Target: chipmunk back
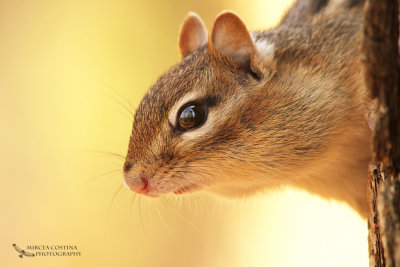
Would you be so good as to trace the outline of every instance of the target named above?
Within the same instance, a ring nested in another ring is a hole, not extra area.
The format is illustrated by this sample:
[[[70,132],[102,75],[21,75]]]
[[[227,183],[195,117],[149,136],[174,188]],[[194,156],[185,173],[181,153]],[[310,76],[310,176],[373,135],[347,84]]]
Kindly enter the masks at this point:
[[[231,12],[224,12],[217,17],[208,36],[201,18],[191,12],[183,23],[179,36],[179,44],[182,60],[161,76],[144,97],[135,115],[131,137],[124,167],[124,184],[135,192],[154,197],[169,193],[181,194],[201,190],[205,190],[232,197],[245,196],[283,185],[296,186],[325,197],[345,201],[365,217],[366,209],[367,166],[369,161],[370,133],[366,120],[369,103],[364,87],[359,56],[362,1],[312,1],[298,0],[274,29],[258,32],[249,32],[239,17]]]

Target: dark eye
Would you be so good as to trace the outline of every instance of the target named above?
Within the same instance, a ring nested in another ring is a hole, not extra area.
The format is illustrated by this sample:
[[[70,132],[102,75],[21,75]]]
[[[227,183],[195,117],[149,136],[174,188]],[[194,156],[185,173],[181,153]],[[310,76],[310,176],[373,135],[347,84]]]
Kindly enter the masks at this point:
[[[191,103],[182,107],[178,113],[177,122],[177,128],[182,131],[183,131],[199,127],[200,126],[204,123],[207,117],[207,110],[205,105],[196,103]]]

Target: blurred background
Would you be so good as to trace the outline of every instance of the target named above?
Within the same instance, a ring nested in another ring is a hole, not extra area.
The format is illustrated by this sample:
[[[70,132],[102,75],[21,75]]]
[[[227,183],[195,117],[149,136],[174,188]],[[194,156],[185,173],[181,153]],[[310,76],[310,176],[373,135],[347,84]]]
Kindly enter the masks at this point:
[[[178,29],[188,11],[195,11],[202,17],[209,30],[216,15],[226,9],[235,10],[251,29],[262,29],[273,26],[292,1],[253,0],[241,1],[237,0],[101,1],[0,0],[0,148],[0,241],[1,266],[138,266],[142,267],[165,266],[183,267],[302,266],[367,266],[368,260],[366,222],[344,204],[327,201],[294,189],[283,189],[245,200],[226,201],[204,193],[181,197],[170,196],[162,199],[137,198],[121,185],[123,158],[127,150],[132,121],[131,115],[150,85],[168,68],[179,61],[177,45]],[[19,258],[13,247],[13,242],[22,248],[31,245],[75,245],[82,254],[78,257],[51,257]]]

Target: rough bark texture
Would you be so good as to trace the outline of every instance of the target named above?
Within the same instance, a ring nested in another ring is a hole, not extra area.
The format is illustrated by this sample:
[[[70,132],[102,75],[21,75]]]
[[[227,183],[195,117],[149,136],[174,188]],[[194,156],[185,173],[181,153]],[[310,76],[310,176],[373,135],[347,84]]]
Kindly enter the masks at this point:
[[[400,110],[399,59],[398,40],[399,32],[398,13],[399,0],[367,0],[364,12],[363,60],[366,84],[370,91],[371,97],[378,102],[376,113],[376,121],[373,145],[373,158],[369,172],[370,181],[369,185],[370,209],[368,222],[369,230],[369,244],[370,266],[400,266],[400,140]]]

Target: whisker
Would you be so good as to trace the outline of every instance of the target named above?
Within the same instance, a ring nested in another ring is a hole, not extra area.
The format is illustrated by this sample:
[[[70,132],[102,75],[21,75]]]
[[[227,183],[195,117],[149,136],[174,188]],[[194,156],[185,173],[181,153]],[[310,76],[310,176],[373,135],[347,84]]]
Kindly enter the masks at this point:
[[[211,214],[208,206],[207,203],[204,198],[197,198],[199,201],[201,205],[201,206],[205,208],[207,214]]]
[[[134,108],[130,101],[129,101],[128,97],[124,96],[123,94],[119,92],[111,86],[105,82],[103,81],[99,81],[99,83],[100,83],[105,87],[113,92],[120,97],[122,97],[120,98],[126,102],[131,109],[132,110],[134,110]]]
[[[215,171],[213,174],[205,170],[210,170],[210,166],[194,165],[191,164],[189,165],[177,167],[174,167],[173,171],[176,172],[185,172],[199,176],[198,175],[200,171],[202,175],[203,174],[211,176],[215,176],[216,175]],[[276,176],[272,170],[269,178],[272,183],[278,179],[280,179],[280,177],[277,173]],[[259,179],[255,176],[250,176],[246,179],[258,181],[257,180]],[[193,168],[197,168],[196,172],[190,170],[191,166]],[[293,181],[295,180],[295,178],[287,177],[288,180]],[[217,171],[220,169],[216,168],[213,170]],[[221,173],[224,173],[223,169]]]
[[[175,169],[171,171],[174,172],[179,173],[196,174],[198,176],[202,174],[205,174],[214,176],[216,175],[213,175],[206,171],[200,169],[195,171],[188,169],[181,169],[183,170],[178,169]],[[200,171],[201,173],[201,174],[199,173]]]
[[[186,223],[192,227],[200,233],[206,236],[211,239],[214,239],[214,237],[210,235],[206,232],[204,231],[198,226],[192,222],[184,216],[171,206],[167,198],[163,198],[165,201],[160,202],[164,204],[171,210],[181,219]]]
[[[172,175],[171,178],[175,178],[187,181],[190,183],[188,184],[195,184],[200,186],[201,187],[207,187],[207,185],[202,183],[199,181],[191,180],[183,176]],[[175,181],[171,179],[170,181],[176,185],[180,187],[185,186],[180,183],[176,182]]]
[[[132,231],[133,223],[133,207],[135,202],[137,198],[137,194],[132,194],[132,196],[129,208],[129,223],[130,221],[129,225],[130,225],[129,227]]]
[[[189,183],[194,183],[198,185],[203,187],[207,187],[207,184],[202,183],[201,181],[193,180],[189,179],[181,174],[181,173],[188,174],[193,174],[193,176],[198,176],[200,175],[196,172],[186,171],[177,171],[175,172],[180,174],[178,175],[171,175],[174,177],[178,179],[182,179],[191,182]]]
[[[171,230],[166,223],[159,209],[158,205],[156,205],[153,201],[152,204],[153,208],[155,205],[156,210],[161,222],[162,222],[163,225],[170,235],[172,234],[172,231]],[[158,201],[157,203],[159,203]]]
[[[99,81],[99,82],[102,86],[106,88],[112,92],[122,100],[122,101],[112,96],[109,96],[111,99],[123,107],[124,109],[129,115],[128,119],[131,121],[133,120],[134,116],[134,109],[131,103],[128,99],[128,98],[124,96],[110,85],[102,81]]]
[[[113,152],[104,151],[98,150],[80,149],[74,149],[77,151],[85,152],[96,153],[105,155],[109,156],[113,156],[118,159],[125,161],[125,156],[121,154]]]
[[[170,182],[178,186],[180,186],[180,184],[173,180],[170,180]],[[171,178],[175,178],[173,175]]]
[[[134,115],[132,111],[127,107],[126,106],[126,105],[117,99],[111,96],[109,97],[115,102],[123,107],[123,111],[124,110],[130,115],[126,117],[128,118],[127,119],[131,121],[133,121],[134,117]]]
[[[232,213],[232,205],[229,205],[227,209],[226,208],[226,212],[224,212],[225,215],[223,220],[222,223],[222,227],[223,229],[226,228],[227,224],[228,221],[232,221],[230,220],[228,220]]]
[[[139,217],[140,223],[143,230],[143,234],[144,234],[146,240],[149,241],[149,236],[147,234],[143,221],[142,213],[141,208],[141,197],[142,196],[138,195],[138,201]]]
[[[120,184],[117,189],[112,198],[110,204],[107,215],[107,219],[108,221],[111,213],[111,211],[112,207],[117,196],[121,191],[124,187],[124,185],[122,184]]]
[[[121,172],[121,169],[119,168],[117,169],[111,170],[101,174],[91,177],[87,180],[83,182],[79,185],[80,187],[99,178],[109,175],[116,172]],[[113,177],[112,175],[111,177]]]
[[[208,170],[210,169],[209,167],[201,166],[189,166],[191,167],[186,166],[184,167],[177,167],[172,170],[176,170],[186,172],[195,172],[191,170],[191,168],[195,168],[197,169],[196,172],[200,171],[207,174],[210,174]],[[215,175],[215,173],[212,174]]]

